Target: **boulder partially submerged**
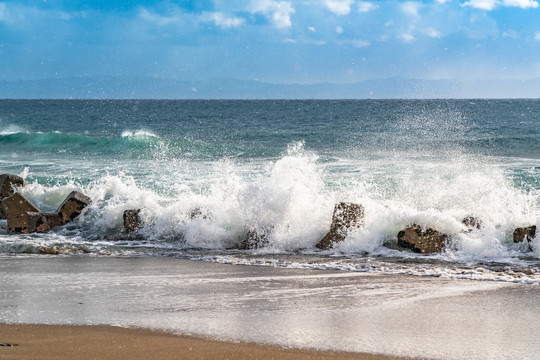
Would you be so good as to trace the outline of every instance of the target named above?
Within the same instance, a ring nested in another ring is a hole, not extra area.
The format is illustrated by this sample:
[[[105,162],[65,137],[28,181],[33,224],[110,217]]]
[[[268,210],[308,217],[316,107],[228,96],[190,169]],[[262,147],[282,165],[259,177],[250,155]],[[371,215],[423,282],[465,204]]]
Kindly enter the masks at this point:
[[[3,199],[8,197],[14,194],[16,186],[21,187],[25,186],[25,182],[24,179],[18,176],[9,174],[2,174],[0,177],[0,205],[3,200]],[[6,219],[7,216],[2,209],[1,205],[0,207],[0,219]]]
[[[7,228],[8,232],[22,233],[26,234],[38,232],[49,232],[53,227],[64,225],[74,220],[91,201],[91,199],[79,192],[74,191],[69,195],[59,207],[56,213],[43,213],[33,204],[20,193],[16,193],[2,200],[0,206],[7,219]]]
[[[92,200],[88,196],[76,191],[72,191],[66,198],[59,207],[56,213],[58,213],[60,217],[64,224],[72,221],[81,214],[82,210],[90,204]]]
[[[329,249],[334,246],[334,244],[344,240],[348,234],[350,230],[359,228],[363,226],[365,213],[363,206],[359,204],[343,202],[341,202],[335,205],[330,230],[326,235],[316,246],[317,248],[325,250]]]
[[[416,224],[412,224],[399,232],[397,236],[399,245],[418,253],[433,253],[442,251],[445,247],[448,240],[448,236],[432,228],[423,228]]]
[[[140,213],[141,209],[135,209],[131,210],[125,210],[123,214],[124,232],[128,234],[132,233],[138,230],[141,226],[142,222],[140,217]]]
[[[478,229],[482,229],[483,225],[483,224],[482,220],[477,217],[472,215],[467,215],[462,221],[462,222],[471,232],[474,228]]]
[[[532,225],[534,226],[516,228],[513,233],[513,242],[516,243],[522,242],[525,238],[528,242],[530,242],[535,238],[536,234],[536,225]]]
[[[1,200],[14,194],[15,193],[14,188],[16,186],[22,187],[25,186],[25,180],[19,176],[8,174],[2,174],[0,177],[0,200]]]
[[[19,193],[14,193],[14,194],[3,199],[0,206],[7,219],[7,228],[8,232],[28,233],[35,232],[38,221],[35,213],[40,214],[40,210],[36,207],[27,199]]]
[[[258,228],[253,227],[248,230],[246,237],[239,248],[243,250],[256,249],[261,248],[267,246],[269,242],[268,237],[271,229],[269,228],[258,229]]]

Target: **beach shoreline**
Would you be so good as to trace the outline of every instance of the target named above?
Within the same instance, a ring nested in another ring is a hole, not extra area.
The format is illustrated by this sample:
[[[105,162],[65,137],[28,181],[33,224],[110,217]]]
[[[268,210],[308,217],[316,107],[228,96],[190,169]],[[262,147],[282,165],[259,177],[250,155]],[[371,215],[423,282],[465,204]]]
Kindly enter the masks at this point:
[[[89,326],[0,324],[0,343],[13,345],[0,347],[0,358],[5,359],[109,359],[233,359],[237,360],[248,359],[258,359],[309,360],[322,359],[381,360],[406,359],[404,358],[371,354],[321,351],[289,348],[248,343],[222,341],[139,328],[126,328],[110,326]]]
[[[193,340],[200,344],[202,358],[228,358],[219,354],[233,352],[230,359],[253,358],[254,350],[261,359],[282,359],[282,349],[310,349],[289,351],[310,357],[291,357],[291,359],[339,358],[364,359],[385,359],[380,354],[394,358],[450,359],[524,359],[540,350],[536,337],[540,330],[540,290],[538,286],[504,282],[463,280],[439,277],[381,274],[328,270],[314,270],[236,265],[158,257],[15,256],[2,258],[0,262],[0,324],[42,324],[40,325],[0,325],[0,342],[16,342],[21,346],[0,350],[18,355],[11,358],[22,359],[55,351],[51,358],[85,358],[69,352],[65,345],[72,343],[76,352],[80,344],[98,358],[117,358],[118,351],[104,345],[120,333],[118,342],[132,346],[130,354],[142,354],[140,358],[152,358],[148,349],[159,351],[159,358],[177,358]],[[36,341],[34,350],[22,346],[29,341]],[[26,337],[10,337],[18,332],[26,332]],[[337,352],[351,357],[333,357]]]

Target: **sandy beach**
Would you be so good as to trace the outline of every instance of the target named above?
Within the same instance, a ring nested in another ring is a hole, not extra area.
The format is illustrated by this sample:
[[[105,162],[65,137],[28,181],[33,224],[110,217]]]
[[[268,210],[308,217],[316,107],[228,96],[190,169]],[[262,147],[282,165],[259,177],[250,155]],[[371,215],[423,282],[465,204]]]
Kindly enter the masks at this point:
[[[489,281],[474,281],[415,276],[232,265],[167,258],[141,258],[30,256],[26,257],[3,257],[0,262],[0,322],[7,324],[0,327],[0,342],[20,344],[16,347],[0,349],[3,358],[34,358],[37,353],[43,358],[122,358],[122,351],[130,352],[123,358],[180,358],[191,348],[188,358],[259,358],[263,359],[370,358],[367,354],[381,354],[385,356],[436,359],[533,359],[540,349],[537,339],[540,329],[540,290],[538,286]],[[126,330],[127,327],[148,330]],[[21,324],[41,324],[33,327]]]
[[[233,360],[254,359],[313,360],[331,359],[358,360],[390,360],[399,358],[367,354],[300,350],[243,343],[224,342],[139,329],[130,329],[107,326],[62,326],[40,325],[0,325],[0,339],[4,344],[15,345],[10,347],[0,347],[0,358],[5,359],[116,359],[229,359]]]

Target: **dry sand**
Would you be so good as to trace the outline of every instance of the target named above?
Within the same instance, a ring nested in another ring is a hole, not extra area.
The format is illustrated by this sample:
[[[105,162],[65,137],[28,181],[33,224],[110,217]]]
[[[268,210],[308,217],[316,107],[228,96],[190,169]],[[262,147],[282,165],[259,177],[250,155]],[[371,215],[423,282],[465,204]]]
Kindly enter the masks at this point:
[[[17,346],[6,347],[0,346],[0,359],[7,359],[131,359],[229,359],[233,360],[252,359],[278,359],[282,360],[295,359],[301,360],[316,359],[355,359],[386,360],[399,358],[365,354],[330,352],[325,352],[291,349],[243,343],[222,342],[141,329],[130,329],[108,326],[69,326],[47,325],[2,325],[0,327],[0,343],[17,344]]]

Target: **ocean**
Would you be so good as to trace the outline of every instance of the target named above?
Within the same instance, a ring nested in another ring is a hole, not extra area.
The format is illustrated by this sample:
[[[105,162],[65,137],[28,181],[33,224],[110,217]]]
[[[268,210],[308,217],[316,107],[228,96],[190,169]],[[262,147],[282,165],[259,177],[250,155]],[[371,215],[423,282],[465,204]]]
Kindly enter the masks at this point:
[[[62,100],[0,100],[0,172],[23,176],[28,184],[19,191],[43,211],[54,211],[70,191],[79,190],[94,200],[75,222],[42,234],[7,234],[5,220],[0,220],[0,257],[44,257],[39,248],[58,246],[64,257],[166,257],[222,263],[297,269],[315,269],[411,275],[540,284],[540,240],[538,236],[529,244],[512,242],[514,228],[540,224],[540,100],[475,100],[246,101]],[[334,204],[343,201],[361,204],[365,210],[365,225],[329,250],[319,250],[315,246],[330,229]],[[418,254],[397,245],[397,233],[411,223],[440,230],[449,236],[449,245],[442,253]],[[142,229],[129,236],[122,231],[122,215],[125,209],[141,209]],[[255,250],[238,249],[251,229],[267,233],[268,244]],[[468,232],[461,219],[470,215],[480,218],[484,227]]]

